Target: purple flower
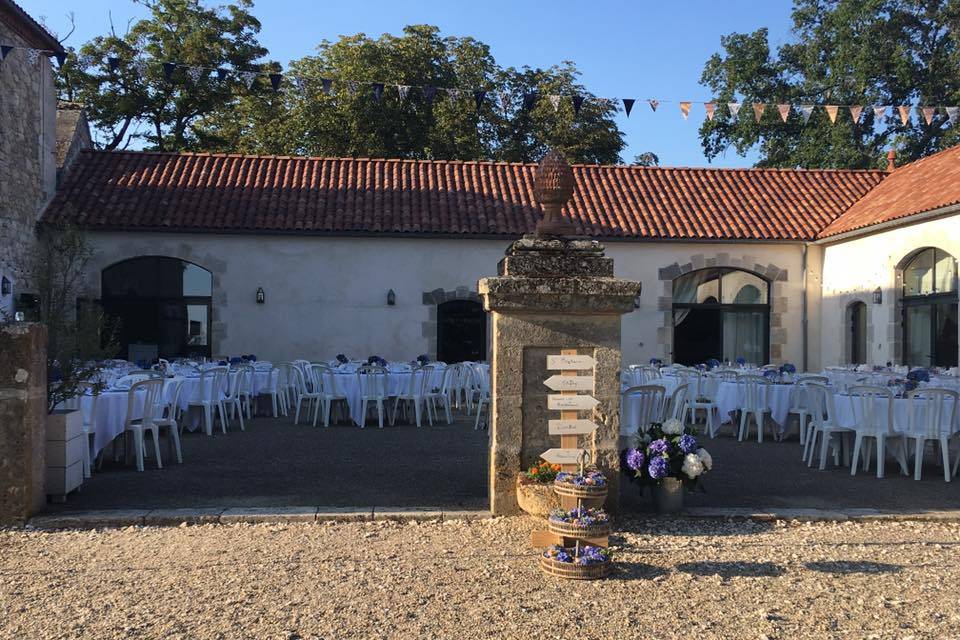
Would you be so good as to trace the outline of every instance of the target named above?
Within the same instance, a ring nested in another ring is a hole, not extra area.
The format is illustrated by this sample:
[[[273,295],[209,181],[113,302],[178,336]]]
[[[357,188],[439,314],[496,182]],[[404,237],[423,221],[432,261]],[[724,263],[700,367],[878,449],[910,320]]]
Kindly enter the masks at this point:
[[[648,468],[648,473],[653,480],[658,480],[668,475],[669,471],[669,465],[667,460],[662,457],[655,457],[650,460]]]
[[[699,447],[695,438],[688,434],[683,434],[679,440],[679,447],[683,454],[695,453]]]
[[[627,451],[626,462],[629,468],[635,471],[642,469],[645,463],[645,455],[638,449],[632,448]]]
[[[669,453],[671,448],[669,441],[665,438],[661,438],[653,441],[648,445],[648,453],[651,458]]]

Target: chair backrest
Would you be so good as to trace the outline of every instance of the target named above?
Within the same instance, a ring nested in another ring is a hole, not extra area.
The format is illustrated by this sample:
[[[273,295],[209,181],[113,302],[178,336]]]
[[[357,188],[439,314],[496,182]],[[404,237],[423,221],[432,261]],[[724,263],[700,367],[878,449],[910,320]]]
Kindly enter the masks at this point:
[[[757,411],[769,408],[769,401],[767,394],[770,384],[766,377],[749,374],[745,374],[737,377],[737,383],[742,387],[743,393],[743,408],[749,411]]]
[[[127,420],[130,421],[136,417],[136,409],[142,398],[142,411],[139,416],[144,425],[151,424],[158,416],[163,392],[164,380],[157,378],[152,378],[139,381],[133,384],[128,392]]]
[[[716,371],[717,375],[721,377],[723,381],[728,382],[736,382],[739,374],[736,370],[732,369],[720,369]]]
[[[687,383],[677,385],[672,394],[667,409],[664,415],[664,420],[671,419],[677,419],[683,424],[689,402],[690,385]]]
[[[435,387],[436,377],[438,370],[436,365],[432,364],[426,364],[411,376],[410,387],[411,393],[423,396],[430,394]]]
[[[875,386],[862,385],[851,387],[848,392],[852,410],[859,426],[863,426],[872,431],[893,434],[893,394],[888,388]]]
[[[179,409],[179,400],[184,380],[178,377],[173,379],[164,390],[164,394],[166,397],[166,403],[162,398],[160,402],[162,406],[158,417],[164,417],[175,420],[178,419]]]
[[[356,373],[358,381],[358,387],[360,390],[361,398],[381,399],[385,397],[385,393],[387,372],[383,367],[367,364],[359,367]]]
[[[908,429],[911,434],[921,434],[931,438],[945,434],[949,435],[956,428],[958,405],[960,401],[960,393],[944,388],[927,387],[922,389],[917,389],[909,393],[908,422]]]
[[[721,376],[714,373],[706,373],[699,376],[698,381],[699,386],[695,400],[699,401],[704,400],[711,402],[715,402],[718,394],[720,383],[724,380]]]
[[[653,380],[661,379],[662,377],[660,370],[658,367],[651,365],[640,365],[640,369],[642,373],[644,385],[639,386],[643,386],[649,383]]]
[[[163,374],[159,371],[154,369],[137,369],[129,372],[128,371],[128,375],[137,376],[142,376],[141,380],[142,379],[158,377],[162,377]]]
[[[247,365],[240,365],[235,368],[235,374],[229,377],[228,392],[227,397],[231,399],[236,398],[249,387],[250,381],[250,377],[254,369]]]
[[[293,372],[292,374],[293,364],[290,362],[281,362],[276,364],[274,368],[277,372],[276,377],[276,389],[281,390],[288,389],[296,384],[293,378]]]
[[[631,426],[636,425],[641,432],[647,431],[651,423],[660,421],[662,418],[665,394],[665,387],[658,385],[640,385],[626,389],[623,393],[623,398],[630,401],[629,408],[628,422]]]
[[[819,383],[825,385],[829,385],[829,377],[815,374],[799,374],[796,379],[797,383],[808,381]]]
[[[477,367],[472,369],[473,386],[479,393],[481,398],[488,398],[490,393],[490,373],[488,368],[482,367]]]
[[[814,382],[804,382],[804,392],[806,393],[807,407],[813,423],[815,427],[822,427],[826,425],[836,425],[836,412],[833,392],[825,385]]]
[[[309,393],[306,380],[306,375],[301,367],[297,366],[291,366],[289,372],[291,375],[290,380],[292,385],[301,396]]]
[[[220,400],[221,395],[227,390],[228,371],[227,367],[215,367],[202,372],[199,380],[198,391],[198,400],[216,402]]]

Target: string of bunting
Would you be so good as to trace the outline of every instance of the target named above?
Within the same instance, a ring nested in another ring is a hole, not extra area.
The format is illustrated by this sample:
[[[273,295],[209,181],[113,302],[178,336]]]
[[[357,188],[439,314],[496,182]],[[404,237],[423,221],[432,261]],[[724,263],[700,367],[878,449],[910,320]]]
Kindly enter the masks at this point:
[[[315,87],[328,96],[341,86],[352,96],[359,95],[363,89],[377,104],[384,98],[386,88],[390,87],[402,102],[409,98],[411,90],[416,90],[431,106],[442,91],[453,105],[471,98],[478,111],[487,100],[496,99],[503,110],[508,110],[514,103],[515,95],[509,92],[478,89],[447,88],[430,85],[409,85],[369,81],[346,80],[289,73],[265,72],[198,66],[169,61],[161,63],[166,81],[173,81],[176,73],[182,70],[195,84],[215,73],[217,81],[227,81],[232,75],[250,90],[259,78],[266,78],[276,93],[285,81],[304,95]],[[831,123],[836,123],[841,110],[848,112],[853,122],[857,123],[866,109],[870,109],[878,121],[884,118],[893,110],[904,126],[910,124],[912,111],[916,109],[925,124],[930,126],[938,113],[945,115],[950,125],[956,125],[960,119],[960,106],[892,105],[759,103],[670,100],[649,98],[644,100],[652,112],[656,112],[663,104],[676,103],[684,120],[689,119],[693,105],[702,105],[706,119],[713,121],[719,106],[724,105],[733,119],[737,119],[743,106],[749,104],[756,122],[760,122],[768,107],[773,107],[785,124],[792,113],[797,113],[804,124],[809,121],[814,111],[819,107],[825,111]],[[542,94],[534,92],[520,94],[522,108],[529,110],[533,108],[545,97],[556,112],[568,101],[577,117],[588,100],[604,108],[613,108],[630,116],[639,99],[633,98],[609,98],[567,94]],[[66,56],[53,51],[5,45],[0,45],[0,64],[15,49],[23,49],[28,60],[32,65],[41,54],[54,56],[62,67]],[[140,57],[132,62],[134,68],[142,78],[146,73],[150,64]],[[118,73],[121,67],[121,58],[107,57],[107,67],[112,75]]]

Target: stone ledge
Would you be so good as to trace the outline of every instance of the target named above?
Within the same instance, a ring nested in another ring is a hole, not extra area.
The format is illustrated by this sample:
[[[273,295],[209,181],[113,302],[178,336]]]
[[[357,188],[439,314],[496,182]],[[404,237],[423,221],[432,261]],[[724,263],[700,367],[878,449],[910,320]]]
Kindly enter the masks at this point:
[[[340,522],[363,521],[369,521],[373,519],[373,509],[370,507],[319,507],[316,517],[317,522]]]
[[[226,524],[243,522],[247,523],[298,522],[315,522],[318,511],[318,507],[250,507],[248,508],[228,508],[220,515],[219,522]]]
[[[36,516],[29,521],[29,526],[40,529],[81,529],[114,528],[143,525],[145,517],[150,510],[102,510],[71,513],[62,513]]]
[[[445,521],[474,521],[478,520],[489,519],[493,517],[492,513],[488,510],[459,510],[455,511],[442,511],[442,519]]]
[[[173,508],[171,509],[158,509],[150,511],[145,515],[143,525],[148,526],[178,526],[184,523],[188,525],[218,523],[225,508]]]
[[[859,522],[882,521],[904,522],[921,521],[960,522],[960,510],[951,510],[920,512],[884,512],[870,508],[857,508],[830,510],[826,509],[782,508],[728,508],[692,507],[683,510],[679,515],[683,517],[712,519],[716,518],[731,519],[746,519],[765,522],[777,520],[820,521],[850,521]]]
[[[413,521],[425,521],[440,520],[442,517],[442,510],[423,507],[403,508],[379,507],[374,507],[372,511],[372,519],[376,521],[383,521],[383,520],[404,522]]]

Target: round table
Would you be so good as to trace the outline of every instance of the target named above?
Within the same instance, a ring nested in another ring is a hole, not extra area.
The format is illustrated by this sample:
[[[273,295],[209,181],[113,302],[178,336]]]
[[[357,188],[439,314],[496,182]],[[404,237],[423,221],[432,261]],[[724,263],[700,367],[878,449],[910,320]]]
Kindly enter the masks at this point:
[[[780,427],[781,432],[785,429],[789,412],[791,398],[794,387],[793,383],[787,384],[772,383],[764,387],[766,395],[765,401],[770,410],[771,419]],[[744,388],[740,383],[727,381],[719,384],[716,401],[722,424],[732,423],[734,413],[744,405]]]
[[[622,395],[629,387],[641,385],[629,384],[630,379],[621,381],[621,392],[620,423],[621,435],[635,435],[639,427],[639,398]],[[667,404],[672,397],[673,393],[680,383],[680,379],[673,376],[665,376],[651,381],[647,385],[655,385],[663,387],[665,391],[664,400]]]
[[[350,417],[355,424],[359,425],[363,422],[360,382],[356,373],[335,371],[333,378],[335,386],[334,395],[341,397],[345,397],[350,411]],[[410,377],[416,374],[415,388],[422,383],[423,371],[388,371],[385,378],[384,398],[388,398],[397,396],[406,393],[411,383]],[[432,389],[440,389],[442,385],[445,368],[433,368],[433,378],[428,386]],[[383,411],[387,411],[386,405]]]

